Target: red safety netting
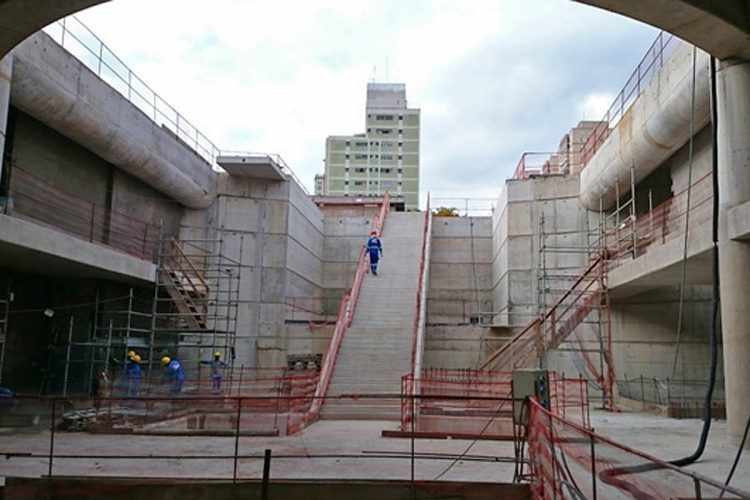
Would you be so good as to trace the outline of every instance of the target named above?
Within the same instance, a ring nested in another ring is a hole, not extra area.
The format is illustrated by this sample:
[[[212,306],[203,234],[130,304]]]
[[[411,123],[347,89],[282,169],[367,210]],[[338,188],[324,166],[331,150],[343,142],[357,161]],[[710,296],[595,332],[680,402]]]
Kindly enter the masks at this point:
[[[534,499],[583,498],[633,498],[641,500],[672,498],[719,498],[722,494],[722,484],[707,478],[675,467],[639,451],[632,449],[596,434],[546,409],[533,399],[525,407],[525,419],[527,423],[527,439],[532,495]],[[728,487],[723,493],[723,498],[747,498],[748,494]]]
[[[416,432],[458,436],[478,436],[486,438],[509,439],[513,437],[513,405],[512,372],[472,370],[424,369],[420,378],[415,380],[411,374],[402,377],[401,431],[410,431],[413,423]],[[587,381],[581,378],[571,379],[549,371],[551,409],[556,413],[562,415],[585,427],[589,427],[589,407]],[[409,398],[412,393],[417,393],[417,398]]]

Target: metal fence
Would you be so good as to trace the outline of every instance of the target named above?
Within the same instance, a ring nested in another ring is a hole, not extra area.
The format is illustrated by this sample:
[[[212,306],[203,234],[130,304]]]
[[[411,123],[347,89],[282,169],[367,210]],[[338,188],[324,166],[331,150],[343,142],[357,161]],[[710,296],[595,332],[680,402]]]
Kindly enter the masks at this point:
[[[51,226],[90,242],[104,244],[144,260],[155,261],[160,233],[159,226],[113,209],[105,205],[88,201],[73,193],[64,191],[14,164],[12,171],[11,194],[13,202],[11,214],[17,214]]]
[[[608,137],[611,129],[617,126],[625,113],[654,78],[676,48],[685,42],[666,32],[660,32],[640,62],[636,67],[617,96],[604,115],[599,124],[595,127],[582,147],[580,154],[584,168]]]
[[[635,498],[641,500],[672,498],[750,498],[749,494],[693,472],[682,469],[596,434],[592,431],[569,421],[547,410],[531,399],[526,407],[528,423],[526,427],[530,467],[529,474],[520,474],[531,481],[532,498],[536,499],[589,498]]]

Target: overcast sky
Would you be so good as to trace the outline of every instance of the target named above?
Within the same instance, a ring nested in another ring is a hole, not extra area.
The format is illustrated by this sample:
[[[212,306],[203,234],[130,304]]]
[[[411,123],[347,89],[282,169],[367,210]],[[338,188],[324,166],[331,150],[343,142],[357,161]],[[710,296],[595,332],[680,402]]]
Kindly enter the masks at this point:
[[[280,153],[310,189],[314,174],[322,171],[326,135],[364,132],[365,84],[373,79],[406,83],[409,106],[422,109],[421,161],[423,194],[430,190],[434,196],[494,197],[524,151],[554,150],[563,134],[580,119],[599,119],[656,36],[652,27],[567,0],[496,0],[492,1],[384,0],[377,1],[117,0],[78,14],[129,66],[221,148]]]

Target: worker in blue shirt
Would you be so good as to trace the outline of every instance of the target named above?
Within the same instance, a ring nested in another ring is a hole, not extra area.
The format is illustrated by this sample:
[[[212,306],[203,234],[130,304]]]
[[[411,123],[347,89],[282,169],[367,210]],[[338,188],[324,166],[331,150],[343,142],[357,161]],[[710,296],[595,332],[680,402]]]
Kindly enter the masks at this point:
[[[162,365],[165,369],[163,379],[169,379],[172,383],[170,390],[170,395],[177,395],[181,393],[185,378],[185,372],[183,367],[179,360],[164,356],[161,360]]]
[[[136,353],[130,350],[128,360],[126,366],[127,388],[127,397],[137,397],[140,389],[140,387],[142,372],[140,364],[142,358]]]
[[[213,360],[201,361],[201,364],[211,365],[212,393],[217,394],[221,393],[221,386],[223,378],[223,369],[228,368],[228,366],[225,362],[221,361],[221,353],[217,351],[213,353]]]
[[[371,233],[366,245],[366,248],[369,254],[370,263],[371,271],[373,275],[377,276],[377,268],[379,260],[383,253],[382,246],[381,242],[377,235],[377,231],[373,230]]]

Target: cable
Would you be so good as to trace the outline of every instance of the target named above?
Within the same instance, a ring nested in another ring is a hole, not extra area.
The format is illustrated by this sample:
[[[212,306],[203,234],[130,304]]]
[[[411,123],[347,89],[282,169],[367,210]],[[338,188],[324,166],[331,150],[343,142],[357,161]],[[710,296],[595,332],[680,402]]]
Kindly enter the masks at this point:
[[[688,171],[685,218],[685,226],[683,242],[683,248],[680,291],[677,326],[676,345],[672,373],[672,379],[676,376],[677,367],[680,349],[684,310],[684,305],[687,274],[689,219],[691,207],[691,199],[693,168],[694,146],[694,137],[696,74],[697,47],[693,45],[692,70],[692,82],[691,105],[689,132],[688,161]]]
[[[718,239],[719,190],[718,179],[718,152],[717,148],[718,136],[717,86],[716,77],[716,59],[712,56],[710,60],[711,88],[712,157],[713,210],[712,219],[712,264],[713,284],[711,337],[710,342],[710,369],[709,380],[705,396],[704,405],[703,426],[697,447],[693,454],[669,463],[680,467],[691,464],[698,460],[704,452],[711,426],[712,418],[711,414],[714,388],[716,384],[718,361],[718,333],[717,328],[720,297]]]
[[[129,294],[124,296],[116,297],[115,298],[99,300],[98,302],[91,302],[75,304],[63,306],[59,306],[49,307],[34,309],[28,309],[10,310],[8,314],[16,314],[38,312],[43,312],[48,309],[54,310],[52,311],[73,309],[86,307],[93,306],[97,304],[109,303],[124,300],[129,298]]]
[[[730,483],[743,452],[744,448],[750,429],[750,418],[748,418],[744,431],[743,437],[739,446],[734,462],[732,466],[729,474],[718,498],[721,500],[723,497],[726,490]]]

